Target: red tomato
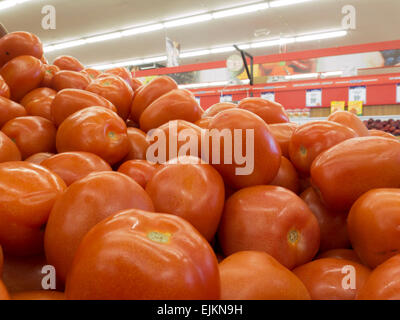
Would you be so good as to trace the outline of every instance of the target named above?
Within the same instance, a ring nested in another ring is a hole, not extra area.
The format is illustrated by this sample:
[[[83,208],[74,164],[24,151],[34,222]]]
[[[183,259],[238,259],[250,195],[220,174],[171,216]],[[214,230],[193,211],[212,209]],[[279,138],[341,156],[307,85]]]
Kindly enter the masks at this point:
[[[289,160],[282,156],[281,161],[281,165],[279,170],[278,173],[274,179],[269,185],[273,185],[283,187],[292,191],[297,194],[299,192],[300,186],[299,178],[297,172],[292,164]]]
[[[360,197],[354,204],[351,209],[348,217],[347,226],[351,242],[354,249],[363,262],[372,268],[374,268],[396,254],[400,253],[400,232],[399,228],[400,222],[400,189],[375,189],[367,192]]]
[[[348,236],[346,223],[347,213],[337,212],[330,210],[324,206],[314,189],[310,187],[300,195],[300,196],[306,203],[317,219],[321,230],[320,245],[320,251],[342,248],[347,248],[351,245]]]
[[[213,117],[219,113],[225,110],[229,110],[230,109],[235,108],[238,106],[236,104],[228,102],[224,102],[220,103],[217,103],[213,105],[203,112],[202,118]]]
[[[66,298],[76,300],[84,299],[119,300],[215,300],[220,298],[220,282],[217,259],[212,249],[205,239],[186,221],[178,217],[171,215],[151,213],[138,210],[127,210],[113,216],[101,222],[91,229],[79,246],[66,284]]]
[[[42,55],[42,58],[41,56],[40,61],[44,64],[48,65],[48,61],[44,55]]]
[[[331,121],[339,123],[348,127],[354,130],[360,137],[365,136],[369,136],[369,133],[367,128],[364,124],[358,117],[358,116],[350,112],[346,111],[337,111],[332,114],[328,117],[328,121]]]
[[[130,160],[125,162],[119,167],[118,172],[122,173],[128,176],[137,182],[141,187],[145,188],[147,184],[154,174],[157,168],[156,164],[149,162],[145,160]]]
[[[266,123],[261,119],[252,113],[241,109],[236,108],[223,111],[218,114],[211,120],[209,130],[217,129],[221,133],[225,133],[221,130],[227,129],[231,136],[227,135],[224,139],[224,135],[220,136],[211,132],[211,136],[209,145],[210,149],[215,149],[211,146],[215,141],[220,147],[210,153],[210,161],[222,176],[227,184],[236,189],[254,185],[269,184],[275,177],[279,171],[281,159],[281,152],[279,146],[270,132]],[[234,129],[240,129],[241,135],[239,135],[240,141],[234,134]],[[219,165],[212,160],[214,156],[219,160]],[[244,161],[237,156],[241,156],[245,154]]]
[[[29,162],[31,163],[40,165],[44,160],[49,158],[55,155],[52,153],[48,153],[44,152],[42,153],[37,153],[31,156],[24,160],[25,162]]]
[[[183,120],[194,123],[200,119],[203,112],[201,108],[196,101],[194,96],[190,91],[181,89],[175,89],[163,95],[148,106],[141,115],[140,120],[140,128],[145,132],[158,127],[172,120]]]
[[[312,166],[311,171],[312,182],[318,189],[318,193],[320,193],[325,204],[334,209],[341,211],[349,210],[355,201],[364,193],[372,189],[379,188],[396,188],[400,187],[400,142],[385,138],[379,137],[361,137],[347,140],[335,146],[321,154],[316,158]]]
[[[357,298],[359,300],[400,300],[400,255],[397,254],[380,265],[375,269],[373,271],[367,280],[364,285],[358,293]]]
[[[171,161],[159,167],[147,184],[146,191],[153,201],[156,212],[163,212],[179,216],[190,222],[208,241],[211,241],[217,230],[223,209],[225,197],[223,180],[215,169],[211,166],[207,164],[199,163],[200,159],[192,157],[179,157],[177,161],[186,162],[176,164]]]
[[[23,105],[27,111],[28,115],[35,116],[39,116],[47,119],[52,121],[51,110],[51,106],[57,92],[52,89],[44,87],[46,88],[38,88],[32,91],[26,95],[24,97],[21,101],[21,105]]]
[[[219,266],[221,281],[221,300],[309,300],[310,296],[304,284],[289,270],[268,254],[264,252],[250,251],[242,251],[232,255],[222,261]]]
[[[315,158],[324,151],[343,141],[357,137],[357,134],[351,129],[338,123],[327,121],[316,121],[304,124],[298,127],[292,135],[289,145],[289,152],[291,161],[296,168],[303,174],[308,175],[311,167],[311,165]]]
[[[59,56],[53,61],[53,65],[59,66],[60,70],[66,70],[79,72],[83,70],[84,66],[75,58],[71,56]]]
[[[135,92],[135,94],[137,90],[143,86],[141,85],[143,85],[141,81],[133,76],[132,77],[132,88]]]
[[[67,117],[80,110],[87,108],[87,107],[98,106],[104,107],[116,112],[115,106],[109,101],[101,96],[87,91],[75,89],[65,89],[58,92],[55,97],[52,104],[51,109],[52,117],[54,122],[56,126],[60,126],[61,124]]]
[[[98,76],[102,74],[102,72],[98,70],[90,68],[87,68],[81,71],[81,72],[88,75],[90,78],[92,80],[96,79]]]
[[[54,65],[43,65],[45,71],[44,73],[44,77],[40,86],[41,87],[45,87],[50,88],[51,86],[51,82],[55,74],[59,72],[60,70],[60,68]]]
[[[51,152],[55,151],[55,147],[56,129],[51,121],[41,117],[35,116],[27,116],[13,119],[7,122],[3,127],[1,131],[4,133],[15,142],[22,155],[23,160],[36,153],[43,152]]]
[[[1,280],[0,278],[0,301],[3,300],[10,300],[10,297],[8,293],[7,289],[4,284]]]
[[[162,76],[154,79],[150,82],[139,89],[136,93],[132,103],[131,110],[131,119],[138,123],[143,112],[149,105],[163,95],[175,89],[179,89],[177,83],[171,78],[167,76]]]
[[[3,253],[1,245],[0,246],[0,276],[2,275],[3,267],[4,260]]]
[[[321,253],[314,259],[330,258],[343,259],[352,261],[357,263],[362,264],[361,260],[360,259],[357,255],[354,250],[350,249],[333,249]]]
[[[293,273],[298,276],[307,288],[310,294],[312,300],[354,300],[358,292],[362,288],[371,272],[368,268],[353,261],[341,259],[327,258],[315,260],[293,270]],[[351,276],[355,276],[352,282]]]
[[[7,135],[0,131],[0,163],[4,162],[13,161],[20,161],[21,159],[21,154],[15,143],[10,139]]]
[[[289,159],[290,158],[289,151],[289,144],[292,136],[294,132],[297,128],[299,126],[295,123],[291,123],[290,122],[286,123],[282,123],[274,124],[269,125],[269,129],[272,134],[278,143],[279,143],[282,153],[283,156]]]
[[[248,250],[264,251],[268,253],[289,269],[310,261],[318,251],[320,242],[320,232],[317,220],[305,203],[294,193],[284,188],[273,186],[256,186],[239,190],[227,200],[219,229],[219,242],[226,256],[236,252]]]
[[[31,300],[65,300],[65,294],[62,292],[53,291],[45,290],[38,290],[40,291],[22,292],[12,294],[11,299],[14,300],[24,300],[22,301]]]
[[[127,69],[123,67],[118,67],[116,68],[110,69],[104,72],[104,75],[109,74],[116,75],[120,77],[127,83],[129,87],[131,87],[133,91],[135,91],[136,85],[134,87],[134,83],[133,81],[131,72]]]
[[[146,133],[145,133],[139,129],[130,127],[127,130],[128,137],[130,142],[130,150],[128,154],[125,158],[124,160],[126,161],[131,160],[145,160],[146,158],[146,153],[150,143],[146,138],[147,137]]]
[[[133,91],[121,77],[114,75],[104,75],[106,76],[101,76],[96,79],[92,81],[86,89],[87,91],[95,93],[105,98],[114,104],[117,109],[118,114],[125,120],[129,117],[130,112],[130,108],[134,94]]]
[[[17,57],[26,55],[35,57],[40,60],[43,55],[43,49],[42,44],[40,40],[36,35],[26,32],[14,32],[7,34],[0,39],[0,66],[2,66],[9,61]]]
[[[209,125],[212,119],[211,117],[205,117],[207,118],[203,118],[193,123],[203,129],[208,129],[209,127]]]
[[[8,121],[18,117],[22,117],[27,115],[25,108],[21,105],[8,99],[1,96],[0,97],[0,128],[4,126],[4,124],[8,122]]]
[[[79,72],[66,70],[61,70],[54,75],[51,81],[51,87],[57,91],[60,91],[64,89],[78,89],[85,90],[91,82],[91,81],[89,76]]]
[[[245,98],[239,103],[238,108],[247,110],[254,113],[263,119],[267,124],[284,123],[289,122],[289,118],[285,110],[281,104],[275,102],[260,98]]]
[[[397,137],[387,132],[381,130],[371,129],[369,131],[369,136],[379,136],[392,139],[397,140]]]
[[[44,77],[44,69],[43,65],[40,60],[31,56],[20,56],[11,60],[4,65],[0,70],[0,74],[3,78],[9,87],[11,92],[11,99],[15,101],[19,101],[29,92],[38,87],[41,83]]]
[[[127,128],[123,120],[114,112],[103,107],[90,107],[81,110],[71,115],[62,123],[58,129],[56,139],[57,149],[59,153],[71,151],[84,151],[93,153],[99,156],[112,165],[123,159],[129,151],[129,140],[127,134]]]
[[[4,80],[2,76],[0,74],[0,96],[9,99],[10,97],[10,91],[9,87],[5,81]]]
[[[42,161],[41,165],[47,168],[51,171],[56,174],[63,179],[67,186],[71,185],[72,183],[85,177],[89,174],[93,172],[112,171],[112,169],[108,163],[98,156],[94,154],[86,152],[67,152],[63,153],[60,153]]]
[[[72,184],[57,201],[52,210],[46,227],[45,236],[45,251],[48,262],[56,268],[58,278],[64,282],[73,260],[76,251],[82,239],[93,226],[104,219],[119,211],[132,208],[153,211],[154,209],[151,199],[141,187],[134,181],[130,178],[120,173],[114,172],[99,172],[90,174],[84,178]]]
[[[0,242],[5,252],[15,255],[23,256],[36,254],[41,252],[43,248],[43,227],[46,223],[52,207],[56,199],[64,190],[66,186],[60,178],[45,168],[40,166],[25,162],[8,162],[0,164]]]

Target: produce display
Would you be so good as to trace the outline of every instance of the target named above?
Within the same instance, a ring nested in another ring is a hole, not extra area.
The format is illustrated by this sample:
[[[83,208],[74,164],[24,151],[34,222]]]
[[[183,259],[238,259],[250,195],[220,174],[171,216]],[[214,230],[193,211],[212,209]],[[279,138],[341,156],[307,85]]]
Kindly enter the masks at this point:
[[[394,135],[400,135],[399,121],[361,121],[355,114],[345,111],[335,112],[324,121],[313,121],[300,125],[291,122],[283,105],[260,98],[247,98],[237,103],[217,103],[204,111],[191,92],[180,88],[172,78],[162,75],[143,85],[128,69],[118,68],[102,71],[86,68],[75,57],[59,56],[50,66],[44,56],[42,44],[36,36],[26,32],[12,32],[0,39],[0,300],[262,300],[347,300],[400,299],[400,142]]]

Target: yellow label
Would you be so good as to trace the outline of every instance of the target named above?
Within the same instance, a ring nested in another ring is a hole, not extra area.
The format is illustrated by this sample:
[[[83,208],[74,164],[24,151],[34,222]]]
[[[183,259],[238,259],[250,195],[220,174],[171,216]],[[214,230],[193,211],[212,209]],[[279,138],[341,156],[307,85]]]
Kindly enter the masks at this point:
[[[331,101],[331,113],[333,113],[337,111],[344,111],[345,109],[345,101]]]
[[[362,115],[363,111],[363,102],[361,101],[349,101],[348,104],[348,111],[353,113],[357,115]]]

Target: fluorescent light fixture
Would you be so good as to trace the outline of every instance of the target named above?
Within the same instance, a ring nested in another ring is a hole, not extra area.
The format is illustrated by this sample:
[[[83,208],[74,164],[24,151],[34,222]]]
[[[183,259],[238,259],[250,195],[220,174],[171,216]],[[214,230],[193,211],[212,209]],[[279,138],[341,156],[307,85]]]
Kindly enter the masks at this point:
[[[158,24],[154,24],[141,27],[134,28],[126,30],[125,30],[121,32],[122,36],[128,36],[150,32],[159,30],[164,28],[163,24],[159,23]]]
[[[327,72],[321,73],[321,77],[325,78],[326,77],[340,76],[343,75],[343,71],[330,71],[332,72]]]
[[[326,32],[320,33],[307,35],[301,36],[296,37],[296,42],[303,42],[319,40],[333,38],[346,36],[348,32],[344,30],[341,30],[339,31]]]
[[[158,57],[155,57],[151,58],[143,59],[143,64],[153,63],[167,61],[167,56],[162,56]]]
[[[0,1],[0,10],[9,8],[14,6],[20,4],[31,1],[33,0],[6,0],[4,1]]]
[[[271,8],[285,6],[297,4],[313,1],[314,0],[278,0],[270,2],[270,6]]]
[[[122,37],[122,33],[120,32],[113,32],[115,33],[110,33],[102,35],[92,37],[88,38],[86,38],[87,43],[93,43],[100,42],[108,40],[120,38]]]
[[[186,52],[180,54],[180,58],[196,57],[199,56],[207,55],[211,53],[211,50],[207,49],[206,50],[202,50]]]
[[[318,78],[319,73],[308,73],[306,74],[298,74],[285,76],[285,79],[289,80],[304,79],[309,79]]]
[[[255,12],[269,8],[269,7],[268,3],[264,2],[262,3],[235,8],[231,9],[223,10],[215,12],[212,15],[214,19],[222,18],[239,15],[248,13]]]
[[[228,47],[223,47],[210,49],[210,53],[213,54],[223,53],[230,52],[234,51],[236,49],[232,46],[226,46]]]
[[[167,28],[175,27],[180,26],[197,23],[199,22],[208,21],[212,19],[212,15],[210,14],[202,14],[204,15],[199,15],[186,18],[185,18],[174,20],[169,21],[164,23],[164,26]]]
[[[99,65],[93,66],[90,68],[97,70],[106,70],[114,68],[116,64],[105,64],[103,65]]]
[[[83,45],[87,43],[86,40],[82,39],[78,40],[76,40],[62,43],[44,47],[44,52],[46,53],[51,52],[57,50],[68,48],[75,47]]]
[[[296,42],[295,41],[295,38],[280,38],[282,39],[272,40],[266,41],[253,43],[250,45],[252,49],[253,48],[257,48],[274,46],[287,44]]]
[[[243,45],[238,45],[238,48],[242,50],[246,50],[250,48],[250,44],[241,44]]]

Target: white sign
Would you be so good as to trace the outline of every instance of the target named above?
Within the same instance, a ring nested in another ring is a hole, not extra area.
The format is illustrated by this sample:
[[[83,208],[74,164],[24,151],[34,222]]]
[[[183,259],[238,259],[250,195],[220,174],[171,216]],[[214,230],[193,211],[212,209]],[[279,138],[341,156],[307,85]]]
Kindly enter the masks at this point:
[[[322,105],[322,89],[312,89],[306,91],[306,106],[309,107],[318,107]]]
[[[275,93],[273,92],[262,92],[261,94],[261,98],[271,101],[275,102]]]
[[[241,71],[244,66],[243,60],[241,56],[237,54],[235,54],[228,57],[226,65],[227,65],[227,68],[230,72],[235,73]]]
[[[196,102],[200,105],[201,101],[200,97],[195,97]]]
[[[364,86],[358,86],[356,87],[350,87],[349,90],[349,100],[347,101],[362,101],[364,105],[367,101],[366,97],[366,87]]]
[[[232,95],[222,95],[220,98],[220,102],[232,102],[233,100],[233,99]]]
[[[400,84],[397,84],[397,88],[396,92],[397,92],[396,96],[397,96],[396,102],[399,103],[400,103]]]

